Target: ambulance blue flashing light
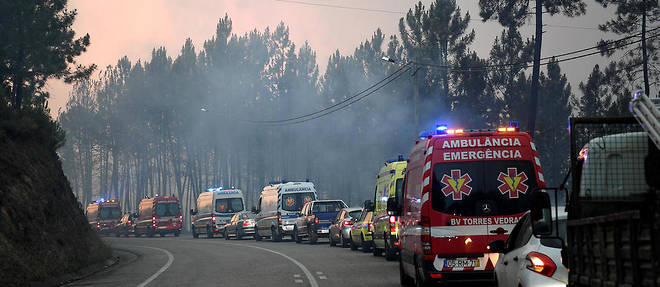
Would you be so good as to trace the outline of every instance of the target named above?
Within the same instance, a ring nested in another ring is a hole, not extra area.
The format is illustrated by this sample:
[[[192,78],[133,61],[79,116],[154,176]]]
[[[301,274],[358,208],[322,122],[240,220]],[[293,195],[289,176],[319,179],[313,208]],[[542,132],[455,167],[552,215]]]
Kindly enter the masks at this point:
[[[428,132],[424,131],[420,133],[419,138],[421,140],[423,140],[427,138],[429,134]]]
[[[438,135],[442,135],[447,134],[447,132],[448,126],[445,124],[439,124],[437,125],[436,126],[436,134]]]

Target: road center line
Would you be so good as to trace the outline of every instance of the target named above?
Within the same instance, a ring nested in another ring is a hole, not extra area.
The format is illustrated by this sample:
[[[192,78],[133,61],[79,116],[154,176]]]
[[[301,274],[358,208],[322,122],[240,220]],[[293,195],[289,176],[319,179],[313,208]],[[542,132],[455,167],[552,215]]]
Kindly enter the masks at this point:
[[[236,244],[230,244],[232,245],[244,247],[248,247],[258,249],[276,254],[281,256],[287,259],[297,265],[305,274],[308,279],[310,283],[311,287],[317,287],[319,286],[314,276],[313,275],[303,264],[289,256],[283,253],[275,251],[265,248],[257,246],[250,245]],[[137,287],[141,287],[143,286],[139,286]]]
[[[147,248],[151,249],[158,250],[164,253],[168,256],[168,260],[166,264],[161,267],[158,271],[137,286],[138,287],[143,287],[147,285],[155,279],[170,267],[174,260],[174,256],[168,251],[167,250],[155,247],[143,246],[134,246],[137,247]]]

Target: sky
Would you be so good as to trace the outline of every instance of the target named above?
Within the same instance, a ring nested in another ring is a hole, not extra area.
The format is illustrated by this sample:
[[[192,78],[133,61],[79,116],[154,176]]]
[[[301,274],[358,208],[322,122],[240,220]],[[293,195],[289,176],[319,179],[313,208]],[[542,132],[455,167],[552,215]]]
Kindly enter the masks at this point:
[[[77,58],[78,63],[87,65],[94,63],[99,67],[97,72],[109,65],[114,65],[120,57],[127,56],[133,63],[140,59],[149,61],[152,49],[164,46],[172,58],[176,56],[187,38],[191,38],[198,52],[202,46],[202,42],[213,37],[218,20],[226,14],[233,20],[233,33],[242,34],[254,29],[262,31],[267,27],[275,28],[282,20],[290,29],[290,38],[299,48],[306,40],[317,53],[317,61],[323,73],[329,56],[337,50],[344,54],[351,54],[360,43],[370,37],[378,27],[388,36],[398,33],[398,20],[418,1],[400,0],[207,0],[186,1],[166,0],[115,0],[111,1],[81,0],[69,0],[69,9],[75,9],[79,12],[73,27],[79,37],[89,32],[92,41],[87,52]],[[615,39],[616,35],[607,35],[593,28],[613,16],[612,10],[601,9],[595,1],[587,0],[587,15],[576,18],[544,15],[545,22],[542,57],[593,46],[600,38]],[[478,22],[478,0],[456,0],[463,12],[469,12],[474,20],[471,24],[476,33],[476,40],[472,47],[481,57],[487,57],[494,39],[503,29],[497,22]],[[574,93],[579,93],[577,85],[587,77],[595,64],[605,64],[610,61],[597,55],[560,64],[573,86]],[[47,87],[50,94],[49,106],[53,116],[57,116],[59,109],[64,109],[72,87],[58,80],[50,80]],[[526,25],[521,30],[525,38],[534,34],[534,25]],[[337,8],[337,6],[352,7],[356,9]],[[423,0],[427,6],[432,0]]]

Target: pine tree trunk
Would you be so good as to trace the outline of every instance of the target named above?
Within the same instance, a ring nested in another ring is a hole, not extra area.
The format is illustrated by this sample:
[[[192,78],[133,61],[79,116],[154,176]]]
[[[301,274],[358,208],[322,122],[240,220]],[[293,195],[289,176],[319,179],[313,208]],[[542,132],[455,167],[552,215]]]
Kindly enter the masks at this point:
[[[535,9],[536,17],[535,49],[534,54],[531,89],[531,94],[529,106],[528,123],[528,128],[530,135],[534,138],[536,122],[539,84],[540,66],[543,27],[542,24],[542,0],[536,0],[536,5]]]
[[[645,94],[650,97],[650,90],[648,74],[648,60],[646,40],[646,31],[647,13],[645,3],[644,6],[642,18],[642,44],[643,66],[643,72],[644,82]]]

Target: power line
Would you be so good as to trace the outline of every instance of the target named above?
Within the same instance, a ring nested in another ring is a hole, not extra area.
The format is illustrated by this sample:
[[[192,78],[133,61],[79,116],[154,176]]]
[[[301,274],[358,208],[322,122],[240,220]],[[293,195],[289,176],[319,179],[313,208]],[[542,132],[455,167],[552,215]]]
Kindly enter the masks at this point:
[[[533,60],[521,61],[522,62],[500,64],[477,66],[473,67],[453,68],[448,65],[443,65],[413,61],[411,62],[417,65],[435,68],[445,69],[452,72],[472,72],[489,71],[508,70],[513,66],[518,66],[518,68],[530,68],[534,65],[523,65],[534,61]],[[639,35],[636,35],[628,36],[608,43],[599,45],[592,47],[578,50],[557,55],[549,56],[540,59],[543,60],[541,61],[554,59],[583,52],[594,49],[596,49],[627,40]],[[602,50],[597,51],[562,59],[555,60],[558,63],[573,60],[598,54],[641,42],[642,40],[640,39],[632,42],[622,44]],[[660,36],[660,33],[647,37],[648,40]],[[550,61],[540,64],[542,65],[548,65]],[[658,27],[648,31],[654,31],[660,28]]]
[[[368,12],[389,14],[406,15],[408,12],[379,9],[367,8],[329,4],[315,3],[302,1],[290,0],[273,0],[273,1],[293,4],[309,6],[322,7],[339,9],[359,11]],[[589,27],[577,26],[563,25],[547,24],[543,26],[549,27],[570,29],[589,30],[596,30],[600,31],[600,29],[596,27]],[[478,23],[482,24],[485,23],[483,20],[475,19],[470,19],[471,22]],[[533,26],[536,24],[530,24]]]
[[[304,122],[310,119],[305,119],[307,118],[314,119],[316,115],[320,114],[325,115],[342,109],[356,102],[380,89],[398,78],[410,69],[410,63],[406,63],[389,75],[376,83],[352,96],[332,105],[317,111],[303,115],[286,119],[278,120],[267,120],[263,121],[247,120],[244,122],[266,124],[283,124]],[[341,106],[347,103],[349,103],[347,106]],[[340,107],[335,110],[332,110],[337,107]]]

